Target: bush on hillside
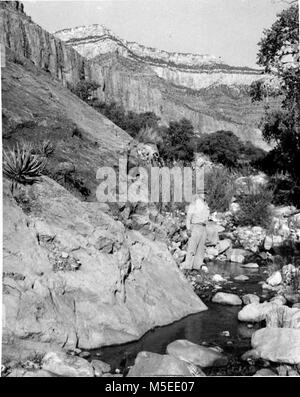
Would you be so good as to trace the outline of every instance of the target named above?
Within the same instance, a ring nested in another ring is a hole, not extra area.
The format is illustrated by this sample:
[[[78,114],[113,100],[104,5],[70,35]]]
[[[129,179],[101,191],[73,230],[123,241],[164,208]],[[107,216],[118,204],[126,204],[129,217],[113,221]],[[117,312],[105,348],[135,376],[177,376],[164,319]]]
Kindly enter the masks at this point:
[[[214,167],[209,172],[205,174],[204,186],[206,194],[206,200],[212,212],[216,211],[223,212],[228,210],[233,198],[235,191],[234,185],[235,175],[227,169],[223,167]]]
[[[213,162],[221,164],[230,168],[249,168],[256,167],[259,162],[265,157],[266,153],[264,150],[256,147],[249,141],[243,143],[233,132],[221,130],[210,134],[204,134],[194,140],[197,151],[208,155]]]
[[[93,93],[100,87],[98,83],[94,82],[95,81],[80,80],[77,84],[73,86],[69,86],[70,90],[82,100],[87,102],[93,99]]]
[[[118,126],[135,138],[138,134],[141,129],[148,127],[157,128],[160,118],[158,117],[152,112],[137,113],[132,111],[126,112],[123,106],[117,104],[113,102],[109,104],[104,102],[99,101],[95,101],[91,104],[95,109],[105,116]]]
[[[261,226],[267,228],[270,226],[272,218],[272,213],[271,206],[273,199],[273,192],[270,188],[263,186],[257,186],[249,185],[249,191],[245,194],[240,194],[237,199],[237,203],[238,203],[240,207],[239,211],[235,214],[234,219],[235,224],[242,226]]]

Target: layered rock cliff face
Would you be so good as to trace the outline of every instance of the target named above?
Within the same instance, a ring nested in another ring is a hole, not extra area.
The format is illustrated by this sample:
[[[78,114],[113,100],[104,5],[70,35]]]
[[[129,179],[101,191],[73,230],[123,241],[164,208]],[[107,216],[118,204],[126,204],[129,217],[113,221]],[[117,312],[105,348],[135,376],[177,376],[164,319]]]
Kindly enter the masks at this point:
[[[267,150],[267,144],[262,140],[261,133],[257,126],[263,110],[260,105],[253,105],[248,95],[249,84],[260,77],[258,71],[247,68],[237,68],[226,65],[214,57],[206,55],[169,53],[127,42],[115,37],[108,29],[97,26],[69,29],[56,33],[55,37],[31,21],[30,17],[8,4],[14,2],[0,2],[0,38],[6,49],[7,57],[12,57],[17,61],[28,60],[54,77],[61,80],[65,86],[68,83],[73,85],[83,78],[97,82],[100,87],[95,95],[102,101],[120,103],[127,110],[132,110],[137,112],[154,111],[164,123],[185,117],[191,120],[197,133],[209,133],[220,129],[231,130],[243,140],[249,140]],[[65,40],[65,46],[60,39]]]
[[[257,128],[262,112],[261,106],[252,104],[248,94],[250,83],[261,78],[260,71],[244,67],[232,67],[213,56],[207,55],[176,53],[170,53],[123,40],[101,25],[85,26],[55,32],[56,36],[78,51],[82,55],[101,66],[103,74],[104,84],[98,93],[99,97],[106,101],[114,101],[123,105],[125,109],[139,112],[146,111],[153,111],[165,122],[185,117],[191,120],[198,133],[208,133],[222,129],[231,130],[243,140],[250,140],[258,146],[268,149],[268,147],[262,139],[260,130]]]
[[[95,64],[91,69],[91,64],[84,59],[79,53],[71,48],[66,46],[59,40],[31,20],[31,17],[25,14],[21,5],[16,7],[17,2],[0,2],[0,40],[7,57],[12,57],[14,61],[21,62],[25,59],[29,60],[37,67],[49,73],[54,77],[62,81],[65,86],[68,83],[74,84],[83,78],[90,79],[95,72],[97,75],[97,79],[101,82],[101,69]]]

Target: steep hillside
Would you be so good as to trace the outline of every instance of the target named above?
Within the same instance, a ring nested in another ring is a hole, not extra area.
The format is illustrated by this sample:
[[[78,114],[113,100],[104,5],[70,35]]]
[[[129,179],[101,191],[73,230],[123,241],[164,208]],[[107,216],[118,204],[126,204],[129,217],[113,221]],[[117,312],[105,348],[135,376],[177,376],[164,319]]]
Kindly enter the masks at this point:
[[[52,174],[57,175],[65,169],[74,169],[76,181],[91,192],[87,195],[91,201],[95,198],[95,192],[97,184],[96,173],[99,166],[117,164],[119,155],[124,149],[130,138],[126,133],[82,101],[45,72],[31,65],[21,65],[7,60],[6,67],[2,69],[3,140],[4,147],[11,147],[16,141],[39,142],[48,139],[56,145],[54,155],[49,158],[49,168]]]

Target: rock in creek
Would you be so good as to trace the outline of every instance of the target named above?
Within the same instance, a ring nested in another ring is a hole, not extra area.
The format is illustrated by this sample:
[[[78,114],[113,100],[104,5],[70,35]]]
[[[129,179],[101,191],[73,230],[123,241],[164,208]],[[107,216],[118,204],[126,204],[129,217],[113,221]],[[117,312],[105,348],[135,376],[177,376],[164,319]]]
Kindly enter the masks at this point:
[[[242,301],[237,295],[229,293],[219,292],[217,293],[216,293],[212,299],[212,302],[227,305],[242,305]]]
[[[129,370],[128,377],[143,377],[166,376],[191,376],[192,374],[188,363],[181,360],[174,356],[168,355],[162,355],[155,353],[143,351],[139,352],[135,360],[133,367]],[[206,375],[200,370],[198,370],[202,377]]]
[[[84,359],[76,356],[70,356],[65,353],[61,352],[49,352],[44,356],[42,366],[43,369],[61,377],[93,377],[94,373],[92,365]]]
[[[221,366],[226,365],[228,361],[227,357],[222,354],[218,351],[212,348],[198,345],[191,342],[187,340],[177,340],[167,345],[167,353],[180,359],[186,362],[192,363],[203,368],[217,366]]]
[[[260,358],[274,362],[293,364],[300,364],[300,329],[280,328],[264,328],[255,332],[252,337],[251,342],[253,348],[257,353]]]
[[[246,294],[242,296],[242,300],[244,305],[247,305],[253,303],[259,303],[260,299],[259,296],[258,296],[254,294]]]

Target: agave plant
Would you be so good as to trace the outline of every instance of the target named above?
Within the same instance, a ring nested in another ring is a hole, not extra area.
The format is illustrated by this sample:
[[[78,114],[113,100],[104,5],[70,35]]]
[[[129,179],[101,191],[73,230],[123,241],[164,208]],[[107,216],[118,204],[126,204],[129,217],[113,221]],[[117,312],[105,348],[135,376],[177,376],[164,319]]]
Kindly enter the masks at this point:
[[[3,151],[3,174],[7,177],[12,181],[12,187],[13,187],[19,184],[32,184],[39,181],[41,175],[45,168],[46,164],[46,159],[38,155],[33,154],[29,147],[23,146],[21,147],[17,144],[14,150],[7,151]]]
[[[44,140],[41,144],[39,148],[39,150],[40,154],[46,156],[44,157],[49,157],[55,150],[55,145],[49,140]]]

